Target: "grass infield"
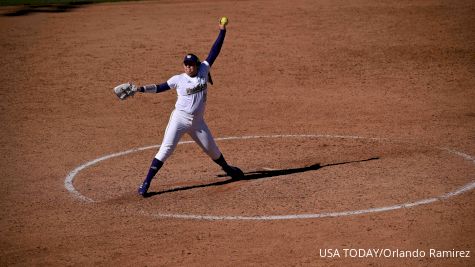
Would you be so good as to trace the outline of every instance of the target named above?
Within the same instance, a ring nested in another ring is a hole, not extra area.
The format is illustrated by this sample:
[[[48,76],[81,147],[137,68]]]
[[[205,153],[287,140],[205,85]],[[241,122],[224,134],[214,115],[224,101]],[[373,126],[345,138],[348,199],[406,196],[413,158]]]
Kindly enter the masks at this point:
[[[0,6],[4,6],[25,5],[34,5],[32,6],[41,5],[74,5],[99,3],[108,2],[132,1],[141,1],[139,0],[0,0]]]

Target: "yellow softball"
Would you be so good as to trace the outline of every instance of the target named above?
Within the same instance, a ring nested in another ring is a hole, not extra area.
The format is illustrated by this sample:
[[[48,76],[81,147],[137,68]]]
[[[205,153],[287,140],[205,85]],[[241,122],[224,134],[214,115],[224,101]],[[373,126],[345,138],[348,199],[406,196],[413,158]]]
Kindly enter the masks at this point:
[[[226,26],[228,23],[228,18],[224,16],[222,18],[221,16],[220,23],[220,24]]]

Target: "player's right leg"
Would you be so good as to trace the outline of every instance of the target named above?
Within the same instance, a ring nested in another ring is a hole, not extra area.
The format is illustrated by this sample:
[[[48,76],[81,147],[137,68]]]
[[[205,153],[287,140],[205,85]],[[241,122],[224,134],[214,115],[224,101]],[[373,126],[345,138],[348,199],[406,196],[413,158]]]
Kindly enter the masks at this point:
[[[174,151],[179,141],[182,136],[187,130],[191,125],[191,121],[186,117],[178,111],[174,111],[171,115],[165,133],[162,143],[158,152],[153,160],[148,173],[145,179],[140,187],[139,186],[138,193],[144,197],[146,196],[152,180],[167,159]]]
[[[155,158],[152,161],[152,162],[147,175],[145,179],[138,189],[138,193],[143,196],[145,197],[150,186],[152,180],[161,167],[163,166],[163,162]]]
[[[159,150],[155,157],[157,159],[163,162],[165,162],[168,158],[173,152],[176,148],[177,145],[184,133],[186,133],[191,126],[192,122],[191,118],[184,111],[174,110],[170,118],[169,122],[167,126],[163,140]]]

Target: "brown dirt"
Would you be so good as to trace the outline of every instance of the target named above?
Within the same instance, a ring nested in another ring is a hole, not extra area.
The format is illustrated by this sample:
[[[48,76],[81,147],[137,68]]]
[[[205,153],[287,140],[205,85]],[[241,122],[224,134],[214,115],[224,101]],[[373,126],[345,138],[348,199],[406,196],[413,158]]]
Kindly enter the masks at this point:
[[[254,216],[260,215],[312,214],[373,208],[415,201],[441,195],[474,181],[474,163],[439,148],[446,147],[475,156],[475,6],[473,1],[251,1],[161,1],[84,5],[65,12],[31,12],[23,16],[0,16],[0,63],[1,174],[0,265],[206,265],[419,266],[475,266],[475,195],[473,191],[427,205],[384,212],[342,217],[277,221],[207,221],[153,217],[159,213]],[[76,167],[101,156],[133,148],[159,144],[175,100],[174,92],[152,95],[142,95],[120,103],[112,93],[111,88],[121,82],[134,81],[139,84],[162,82],[181,71],[180,61],[187,51],[205,57],[217,33],[217,20],[222,14],[231,18],[226,41],[213,70],[215,85],[210,88],[206,119],[215,137],[290,134],[321,134],[384,138],[388,140],[325,138],[268,138],[218,141],[228,161],[240,166],[248,173],[269,169],[284,170],[282,174],[228,183],[219,169],[193,144],[180,145],[150,189],[158,194],[146,199],[139,198],[135,193],[157,149],[150,149],[105,161],[79,172],[73,185],[82,194],[97,201],[89,204],[76,198],[64,187],[65,176]],[[407,250],[470,250],[471,258],[344,258],[343,248],[363,249],[380,248]],[[321,257],[319,249],[338,249],[342,257],[333,259]],[[11,13],[15,8],[0,8],[0,14]],[[318,163],[321,168],[301,169]]]

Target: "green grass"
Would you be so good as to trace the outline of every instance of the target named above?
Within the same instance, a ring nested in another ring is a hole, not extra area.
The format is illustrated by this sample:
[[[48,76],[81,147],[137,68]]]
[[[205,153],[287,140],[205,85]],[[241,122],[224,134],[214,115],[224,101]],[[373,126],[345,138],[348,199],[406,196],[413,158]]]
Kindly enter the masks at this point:
[[[139,1],[137,0],[0,0],[0,6],[4,6],[25,5],[37,5],[58,4],[72,4],[77,3],[75,4],[87,3],[85,4],[92,3],[112,2],[127,1]]]

